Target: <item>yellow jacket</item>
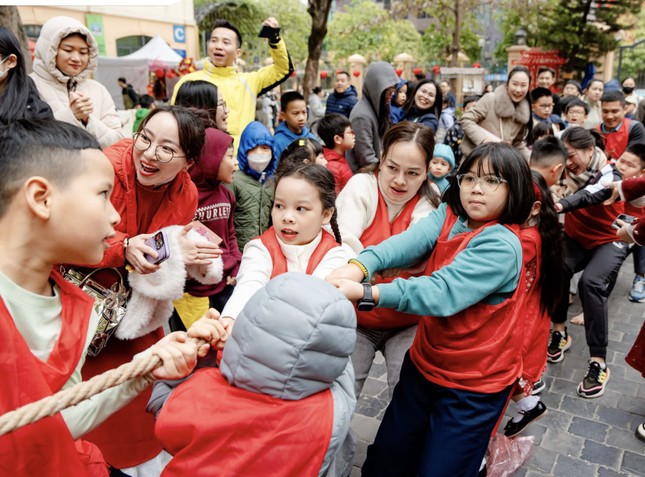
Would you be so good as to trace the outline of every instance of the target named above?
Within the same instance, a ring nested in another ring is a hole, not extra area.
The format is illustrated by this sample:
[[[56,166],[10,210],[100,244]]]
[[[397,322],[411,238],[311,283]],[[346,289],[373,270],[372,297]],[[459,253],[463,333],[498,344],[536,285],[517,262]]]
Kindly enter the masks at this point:
[[[204,70],[194,72],[182,77],[174,89],[171,103],[174,104],[176,95],[179,88],[185,81],[205,80],[215,84],[218,88],[227,104],[229,110],[228,119],[228,133],[233,136],[236,154],[238,149],[240,136],[245,127],[255,119],[257,96],[262,92],[267,92],[288,78],[291,70],[291,61],[284,40],[280,39],[278,43],[270,46],[269,50],[274,63],[255,72],[239,73],[235,67],[218,67],[212,64],[209,58],[204,60]]]

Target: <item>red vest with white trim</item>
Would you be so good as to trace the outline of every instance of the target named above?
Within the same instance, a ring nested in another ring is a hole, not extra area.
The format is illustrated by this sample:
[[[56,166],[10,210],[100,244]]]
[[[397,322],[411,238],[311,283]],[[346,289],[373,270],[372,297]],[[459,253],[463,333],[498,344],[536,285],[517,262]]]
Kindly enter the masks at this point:
[[[174,457],[163,471],[162,477],[209,477],[213,476],[278,477],[318,477],[332,434],[333,416],[333,399],[329,389],[303,399],[290,401],[238,388],[229,384],[217,368],[203,368],[173,391],[158,416],[155,430],[157,437]]]
[[[276,235],[274,227],[272,226],[259,237],[259,238],[267,249],[271,257],[273,266],[272,270],[271,279],[288,271],[288,266],[286,258],[283,253]],[[323,229],[321,240],[309,260],[305,274],[312,275],[327,253],[334,248],[340,246],[332,235]]]
[[[371,245],[377,245],[391,237],[407,230],[412,222],[412,215],[420,198],[419,193],[408,201],[395,219],[390,223],[387,205],[378,187],[378,202],[375,216],[371,224],[363,233],[360,238],[360,242],[365,248]],[[358,324],[366,328],[383,329],[389,329],[412,326],[418,323],[421,318],[417,315],[400,312],[395,310],[377,307],[368,312],[356,311]],[[390,283],[396,278],[402,278],[406,279],[416,275],[403,270],[397,277],[375,277],[375,284]]]

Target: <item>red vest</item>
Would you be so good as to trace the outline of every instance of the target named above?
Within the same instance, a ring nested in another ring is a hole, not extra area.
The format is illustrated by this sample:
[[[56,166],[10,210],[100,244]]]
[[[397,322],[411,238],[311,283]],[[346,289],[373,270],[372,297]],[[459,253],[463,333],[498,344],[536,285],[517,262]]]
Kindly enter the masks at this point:
[[[578,242],[584,249],[592,249],[600,245],[617,241],[619,240],[611,226],[615,218],[620,214],[624,212],[624,202],[618,201],[611,205],[603,205],[602,203],[579,209],[566,213],[564,228],[567,235]]]
[[[289,401],[241,389],[227,383],[217,368],[204,368],[174,390],[159,413],[155,429],[157,437],[174,457],[161,474],[166,477],[233,476],[258,477],[317,477],[331,439],[333,420],[333,400],[329,389],[301,400]]]
[[[417,368],[429,381],[445,387],[484,393],[496,393],[514,383],[522,371],[521,358],[523,338],[522,320],[519,314],[519,308],[526,290],[524,273],[522,269],[519,283],[512,297],[496,305],[491,305],[480,302],[452,316],[446,317],[427,316],[422,319],[410,352],[411,358]],[[459,234],[450,239],[449,234],[457,218],[448,207],[446,219],[427,266],[425,274],[429,275],[453,261],[472,239],[486,227],[497,224],[492,222],[473,231]],[[506,226],[519,236],[519,226]]]
[[[55,393],[67,382],[81,359],[88,330],[89,320],[94,301],[79,289],[62,278],[59,273],[53,271],[51,277],[60,289],[62,308],[62,325],[59,337],[46,363],[41,361],[32,354],[17,328],[4,302],[0,299],[0,370],[2,391],[0,395],[0,415]],[[70,476],[107,475],[107,468],[99,452],[88,443],[80,441],[76,445],[60,413],[0,437],[0,475],[13,476]]]
[[[623,121],[618,130],[610,132],[603,132],[602,128],[602,124],[597,126],[597,130],[600,132],[605,144],[605,153],[610,161],[616,161],[624,152],[628,145],[630,128],[631,128],[631,120],[628,118],[624,118]]]
[[[286,258],[282,251],[273,226],[272,226],[259,237],[263,244],[268,250],[272,260],[273,266],[271,279],[288,271]],[[334,237],[323,229],[321,240],[309,260],[305,274],[311,275],[327,253],[332,249],[339,246]]]
[[[374,219],[370,225],[363,233],[360,238],[360,242],[365,248],[371,245],[377,245],[391,237],[407,230],[412,222],[412,214],[420,198],[419,193],[407,202],[397,217],[390,224],[388,213],[388,209],[381,192],[378,187],[378,203]],[[356,311],[358,324],[366,328],[383,329],[391,329],[412,326],[419,322],[421,316],[396,311],[391,309],[377,307],[369,312]],[[391,283],[395,277],[387,278],[375,276],[375,284]],[[408,278],[419,274],[414,274],[402,271],[396,278]]]
[[[99,446],[108,463],[118,468],[135,466],[151,459],[161,452],[162,446],[156,439],[154,435],[154,417],[145,411],[146,407],[151,395],[151,386],[143,391],[125,406],[105,420],[102,424],[83,437]],[[144,336],[133,340],[125,341],[112,337],[107,346],[96,358],[88,356],[82,371],[85,380],[131,361],[134,355],[152,346],[164,336],[163,328],[160,328]]]
[[[523,369],[522,376],[530,387],[539,379],[543,372],[546,364],[550,325],[550,318],[541,305],[541,238],[537,226],[520,229],[520,238],[522,243],[523,261],[526,283],[526,294],[519,315],[524,318],[523,333],[524,337],[523,344]]]

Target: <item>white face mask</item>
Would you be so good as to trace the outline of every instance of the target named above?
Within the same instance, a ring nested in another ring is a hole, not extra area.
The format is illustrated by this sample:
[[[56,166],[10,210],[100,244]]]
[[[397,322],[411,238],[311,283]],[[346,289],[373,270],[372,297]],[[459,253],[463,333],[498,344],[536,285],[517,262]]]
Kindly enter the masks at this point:
[[[273,154],[259,153],[252,153],[247,156],[248,165],[251,169],[261,174],[266,168],[270,162]]]
[[[11,68],[7,67],[0,70],[0,80],[6,79],[4,78],[7,77],[8,73]],[[1,65],[10,57],[8,56],[6,57],[0,61],[0,68],[1,68]]]

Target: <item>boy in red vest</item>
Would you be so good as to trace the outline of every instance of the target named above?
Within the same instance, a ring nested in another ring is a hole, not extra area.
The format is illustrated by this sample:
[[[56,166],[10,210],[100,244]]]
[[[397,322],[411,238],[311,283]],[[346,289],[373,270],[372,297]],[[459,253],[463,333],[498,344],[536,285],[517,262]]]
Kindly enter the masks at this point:
[[[80,128],[54,120],[17,121],[0,130],[0,286],[0,415],[55,393],[82,380],[80,372],[98,321],[93,300],[78,288],[65,280],[54,266],[59,263],[99,263],[120,217],[109,200],[115,172],[94,138]],[[74,441],[130,401],[150,383],[143,377],[112,388],[60,413],[0,437],[0,475],[107,476],[107,467],[96,448],[87,452],[91,445]],[[166,336],[151,349],[164,363],[152,373],[156,379],[178,378],[188,374],[195,365],[197,353],[183,332]],[[203,337],[208,339],[217,334],[215,322]]]
[[[333,113],[325,116],[318,122],[318,133],[325,145],[323,148],[323,154],[327,162],[326,167],[333,173],[336,184],[336,194],[339,194],[352,176],[352,172],[345,158],[345,152],[352,149],[355,144],[355,135],[348,118],[339,113]]]
[[[610,91],[603,94],[601,98],[601,112],[603,123],[596,127],[601,132],[605,146],[605,153],[610,161],[616,161],[629,146],[640,143],[645,144],[645,128],[642,123],[625,117],[625,98],[622,92],[618,91]]]

